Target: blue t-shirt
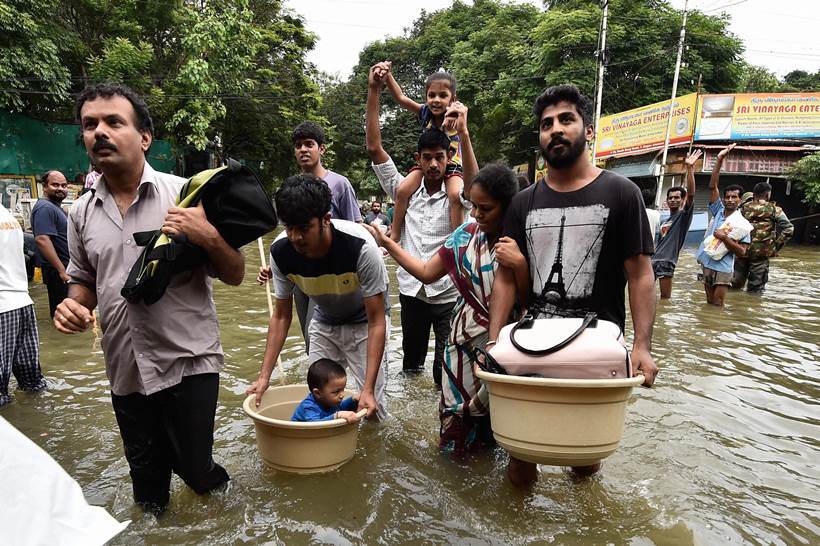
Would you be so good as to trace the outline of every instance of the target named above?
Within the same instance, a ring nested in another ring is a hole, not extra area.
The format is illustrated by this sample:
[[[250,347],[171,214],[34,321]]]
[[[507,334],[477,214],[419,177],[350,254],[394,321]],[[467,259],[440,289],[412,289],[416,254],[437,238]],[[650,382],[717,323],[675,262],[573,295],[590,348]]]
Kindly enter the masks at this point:
[[[338,411],[356,411],[358,404],[352,397],[346,398],[337,406],[326,409],[321,406],[315,399],[313,394],[309,393],[303,401],[297,407],[291,418],[292,421],[302,422],[321,421],[328,421],[334,419],[333,415]]]
[[[57,205],[48,199],[43,198],[38,200],[32,209],[31,218],[32,230],[35,236],[44,235],[49,236],[61,262],[66,267],[69,261],[69,254],[67,240],[67,217],[64,211]],[[36,252],[40,265],[49,268],[50,264],[41,253],[38,247]]]
[[[712,220],[707,228],[704,240],[699,246],[697,254],[697,261],[707,268],[719,272],[732,273],[734,269],[734,263],[735,257],[734,253],[730,251],[723,257],[719,260],[712,259],[704,250],[705,242],[724,221],[725,208],[720,198],[714,202],[710,203],[708,207],[713,216]],[[739,241],[742,243],[749,243],[751,240],[750,235],[747,235]]]

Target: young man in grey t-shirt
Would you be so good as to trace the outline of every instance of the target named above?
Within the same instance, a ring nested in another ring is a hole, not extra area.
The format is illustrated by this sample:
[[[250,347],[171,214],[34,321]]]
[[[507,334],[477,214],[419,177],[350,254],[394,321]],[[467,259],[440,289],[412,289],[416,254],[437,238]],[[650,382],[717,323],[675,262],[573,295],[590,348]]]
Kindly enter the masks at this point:
[[[376,414],[380,420],[387,416],[385,396],[387,320],[386,307],[388,276],[381,254],[371,235],[359,224],[342,220],[331,220],[330,209],[331,195],[328,186],[315,176],[304,174],[288,178],[274,197],[286,230],[270,246],[271,265],[276,296],[276,308],[269,325],[267,344],[259,377],[246,392],[257,395],[257,404],[268,386],[272,371],[284,344],[292,318],[292,298],[297,287],[315,303],[315,312],[308,330],[310,342],[309,359],[311,363],[326,358],[337,362],[350,370],[350,377],[360,392],[359,409],[367,409],[370,417]]]
[[[346,177],[325,168],[322,163],[322,157],[326,151],[325,136],[323,129],[315,123],[307,121],[299,124],[294,130],[292,136],[295,158],[302,174],[311,174],[325,181],[331,190],[331,217],[337,219],[361,222],[362,218],[355,192],[350,182]]]

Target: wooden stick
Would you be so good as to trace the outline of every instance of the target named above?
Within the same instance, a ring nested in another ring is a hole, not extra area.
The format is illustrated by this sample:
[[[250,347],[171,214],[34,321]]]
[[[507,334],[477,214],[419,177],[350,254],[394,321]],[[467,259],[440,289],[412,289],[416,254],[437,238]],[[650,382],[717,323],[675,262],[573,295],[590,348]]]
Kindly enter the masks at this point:
[[[269,313],[269,317],[273,317],[273,305],[270,287],[270,279],[265,284],[265,288]],[[257,239],[262,267],[267,268],[266,252],[265,251],[263,242],[261,237]],[[280,371],[280,384],[283,385],[285,384],[284,372],[281,361],[281,357],[278,355],[276,365]]]

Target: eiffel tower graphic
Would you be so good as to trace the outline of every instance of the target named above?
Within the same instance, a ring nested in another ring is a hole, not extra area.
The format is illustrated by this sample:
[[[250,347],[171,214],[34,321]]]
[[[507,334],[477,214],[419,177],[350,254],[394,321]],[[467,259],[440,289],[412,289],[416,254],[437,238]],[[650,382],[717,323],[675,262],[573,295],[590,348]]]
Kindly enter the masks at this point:
[[[562,213],[557,250],[555,260],[548,278],[541,293],[547,302],[555,304],[566,299],[566,293],[563,276],[563,266],[562,262],[563,254],[563,246],[564,230],[566,218],[565,213]]]

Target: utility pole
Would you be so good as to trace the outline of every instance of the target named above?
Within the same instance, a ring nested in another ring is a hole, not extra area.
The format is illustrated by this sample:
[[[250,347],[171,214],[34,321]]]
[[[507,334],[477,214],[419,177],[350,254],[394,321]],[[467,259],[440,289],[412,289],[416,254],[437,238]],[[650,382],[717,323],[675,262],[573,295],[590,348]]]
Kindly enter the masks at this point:
[[[677,88],[684,45],[687,16],[688,0],[685,0],[683,12],[683,20],[679,38],[678,50],[673,82],[672,95],[670,101],[665,138],[656,195],[656,207],[660,207],[662,190],[664,178],[672,120],[672,109],[676,96]]]
[[[700,97],[702,89],[702,73],[699,73],[697,85],[696,97],[695,104],[695,112],[694,119],[696,123],[699,118],[699,111],[698,109],[700,101]],[[692,134],[689,146],[688,153],[691,153],[693,146],[695,135],[695,131],[693,126],[692,129]]]
[[[595,116],[594,121],[595,137],[593,141],[593,151],[592,158],[594,163],[597,150],[598,141],[597,136],[599,129],[599,125],[601,109],[603,80],[605,64],[605,59],[606,37],[608,13],[608,0],[602,0],[603,8],[602,21],[598,52],[598,73],[595,106]]]

